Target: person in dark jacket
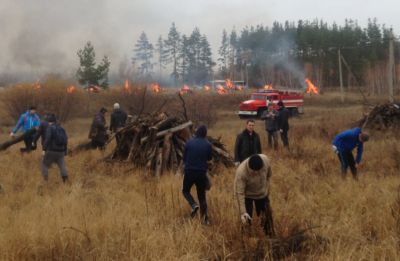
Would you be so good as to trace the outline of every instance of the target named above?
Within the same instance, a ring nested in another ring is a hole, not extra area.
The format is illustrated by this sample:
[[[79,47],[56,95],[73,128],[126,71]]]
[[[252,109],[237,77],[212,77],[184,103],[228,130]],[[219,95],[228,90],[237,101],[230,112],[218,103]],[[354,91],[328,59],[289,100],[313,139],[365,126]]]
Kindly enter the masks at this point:
[[[64,157],[67,151],[68,141],[65,131],[61,126],[56,123],[56,118],[54,114],[50,114],[47,118],[49,125],[46,131],[45,139],[43,143],[43,153],[44,155],[42,161],[42,175],[45,181],[49,180],[48,179],[48,169],[54,162],[58,165],[62,179],[64,183],[68,180],[68,175],[65,164]],[[61,144],[59,136],[61,131],[65,136],[61,138]]]
[[[92,142],[92,148],[97,149],[97,148],[101,149],[101,150],[105,148],[105,144],[108,138],[107,131],[105,115],[107,111],[104,107],[100,109],[99,113],[96,114],[93,119],[90,131],[89,136]]]
[[[11,138],[12,136],[13,138],[20,128],[22,128],[22,132],[25,136],[24,138],[25,148],[21,148],[20,151],[23,152],[29,152],[35,149],[34,146],[33,142],[34,136],[40,124],[40,118],[38,114],[36,112],[36,108],[35,106],[31,106],[28,111],[27,111],[20,116],[18,121],[15,127],[10,134]]]
[[[126,112],[121,109],[119,103],[115,103],[113,107],[114,107],[114,110],[112,114],[111,113],[110,124],[110,131],[116,133],[117,131],[125,126],[127,120],[127,116]],[[119,144],[121,139],[120,133],[115,135],[117,144]]]
[[[200,206],[201,219],[203,224],[208,224],[209,222],[207,214],[206,189],[209,181],[207,175],[208,163],[212,158],[212,149],[211,145],[207,139],[207,129],[204,125],[199,127],[196,131],[195,137],[188,141],[185,145],[183,157],[184,167],[184,175],[182,192],[185,198],[191,207],[191,218],[195,217],[199,207],[193,198],[190,192],[192,186],[195,185]]]
[[[281,139],[284,146],[288,148],[289,146],[288,136],[289,126],[289,117],[290,113],[288,109],[286,108],[285,107],[283,102],[281,101],[278,102],[279,110],[278,108],[277,118],[278,128],[281,135]]]
[[[341,164],[342,178],[346,178],[347,168],[350,167],[351,172],[354,179],[358,180],[357,172],[357,168],[362,159],[364,141],[366,143],[369,139],[369,134],[362,132],[361,128],[353,128],[338,134],[334,139],[332,143],[332,147],[334,151],[338,156],[339,160]],[[352,150],[357,147],[357,155],[355,161]]]
[[[112,114],[111,113],[110,126],[110,131],[115,132],[119,129],[125,126],[126,120],[127,120],[127,116],[126,112],[121,109],[119,104],[117,103],[115,103],[113,107],[114,107],[114,110]]]
[[[255,124],[255,120],[248,120],[246,125],[246,129],[241,133],[237,136],[235,144],[235,165],[237,165],[249,157],[254,154],[261,154],[261,144],[259,135],[254,131]]]
[[[271,149],[272,147],[272,140],[273,142],[273,148],[276,150],[278,147],[278,135],[277,130],[278,132],[277,113],[275,109],[274,109],[272,105],[269,105],[267,110],[263,112],[261,119],[265,120],[265,129],[267,132],[268,140],[268,144]]]
[[[33,141],[33,147],[36,148],[37,146],[37,142],[40,137],[41,140],[41,144],[43,149],[45,137],[46,133],[46,131],[49,125],[48,120],[48,118],[50,114],[45,114],[42,120],[41,121],[40,126],[39,126],[37,131],[34,136]]]

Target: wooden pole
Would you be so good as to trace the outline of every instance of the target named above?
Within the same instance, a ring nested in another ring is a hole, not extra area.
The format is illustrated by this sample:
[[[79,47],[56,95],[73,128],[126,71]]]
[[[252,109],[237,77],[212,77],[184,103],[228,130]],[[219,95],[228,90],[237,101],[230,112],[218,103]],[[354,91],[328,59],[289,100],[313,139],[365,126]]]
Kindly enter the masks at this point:
[[[393,75],[394,77],[394,39],[392,30],[390,30],[389,49],[389,55],[388,74],[388,78],[389,96],[389,102],[392,103],[394,102],[393,83],[394,83]]]
[[[342,66],[341,51],[339,47],[338,52],[338,59],[339,69],[340,85],[341,98],[341,102],[344,103],[344,94],[343,81],[342,70]]]

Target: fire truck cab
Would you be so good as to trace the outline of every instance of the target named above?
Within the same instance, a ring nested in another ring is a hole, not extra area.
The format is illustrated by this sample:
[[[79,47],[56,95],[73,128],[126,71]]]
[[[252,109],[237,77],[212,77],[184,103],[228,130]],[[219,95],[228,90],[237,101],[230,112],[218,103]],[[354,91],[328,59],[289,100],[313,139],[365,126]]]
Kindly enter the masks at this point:
[[[252,93],[250,99],[242,102],[239,107],[239,111],[238,114],[240,118],[260,118],[263,112],[268,109],[268,105],[272,105],[274,109],[278,110],[278,102],[282,101],[291,114],[293,116],[303,112],[304,99],[302,91],[271,90],[259,90],[258,92]]]

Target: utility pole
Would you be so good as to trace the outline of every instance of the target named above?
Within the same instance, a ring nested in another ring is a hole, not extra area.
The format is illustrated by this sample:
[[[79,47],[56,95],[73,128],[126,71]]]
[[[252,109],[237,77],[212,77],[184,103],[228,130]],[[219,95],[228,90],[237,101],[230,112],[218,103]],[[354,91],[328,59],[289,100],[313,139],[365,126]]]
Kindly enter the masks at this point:
[[[339,47],[338,52],[338,59],[339,69],[340,85],[341,98],[341,102],[344,103],[344,91],[343,84],[342,67],[342,61],[341,54],[341,50]]]
[[[389,56],[388,73],[388,77],[389,97],[389,102],[392,103],[394,102],[394,98],[393,87],[394,81],[393,77],[394,73],[394,39],[392,30],[391,28],[389,35]]]

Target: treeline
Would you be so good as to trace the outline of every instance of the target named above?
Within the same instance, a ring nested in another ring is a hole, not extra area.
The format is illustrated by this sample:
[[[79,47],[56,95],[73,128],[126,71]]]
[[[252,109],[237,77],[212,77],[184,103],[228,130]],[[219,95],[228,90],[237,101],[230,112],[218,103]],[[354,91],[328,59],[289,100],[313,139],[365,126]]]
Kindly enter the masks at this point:
[[[158,78],[162,78],[164,68],[171,68],[169,74],[175,85],[182,83],[197,84],[203,84],[210,80],[215,64],[212,58],[212,54],[210,45],[206,36],[201,34],[199,28],[194,28],[193,32],[189,35],[181,34],[173,23],[166,38],[159,37],[155,45],[149,41],[145,32],[142,32],[134,48],[134,56],[131,62],[136,66],[139,77],[143,80],[149,80],[155,77],[154,72],[155,66],[159,74]]]
[[[192,84],[204,84],[214,78],[241,80],[248,80],[250,86],[260,86],[271,83],[284,86],[297,87],[301,86],[305,77],[311,78],[320,86],[339,86],[338,54],[339,48],[342,54],[344,82],[345,86],[368,85],[378,90],[387,83],[385,76],[387,64],[390,29],[383,25],[378,23],[376,19],[370,19],[366,27],[361,27],[355,20],[345,20],[344,25],[330,24],[320,20],[291,22],[287,21],[283,23],[275,22],[271,27],[262,25],[243,28],[240,32],[223,30],[217,60],[213,60],[212,52],[207,37],[196,27],[190,35],[181,34],[173,23],[166,37],[160,36],[155,45],[151,44],[144,31],[135,45],[132,60],[137,70],[137,76],[143,79],[159,78],[163,75],[169,75],[175,84],[187,83]],[[396,40],[396,57],[398,57],[399,44]]]
[[[271,83],[287,86],[295,86],[302,83],[305,77],[311,78],[321,86],[339,86],[338,52],[339,48],[342,56],[344,84],[348,86],[363,85],[372,85],[377,88],[382,86],[377,85],[385,85],[390,29],[377,23],[377,19],[370,19],[366,27],[362,28],[354,20],[346,20],[343,26],[339,26],[335,23],[331,25],[322,21],[305,21],[301,20],[297,22],[273,23],[272,27],[260,26],[244,28],[238,36],[234,30],[229,35],[224,31],[222,35],[222,42],[219,52],[220,58],[219,71],[226,77],[243,77],[244,71],[248,70],[250,85],[260,85]],[[396,41],[396,58],[398,55],[399,45]]]

